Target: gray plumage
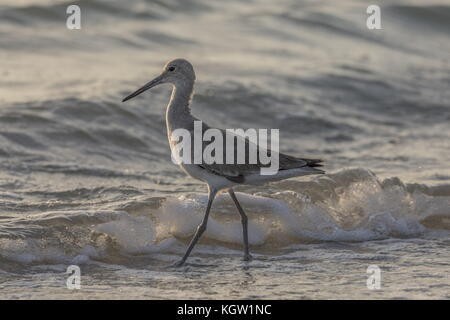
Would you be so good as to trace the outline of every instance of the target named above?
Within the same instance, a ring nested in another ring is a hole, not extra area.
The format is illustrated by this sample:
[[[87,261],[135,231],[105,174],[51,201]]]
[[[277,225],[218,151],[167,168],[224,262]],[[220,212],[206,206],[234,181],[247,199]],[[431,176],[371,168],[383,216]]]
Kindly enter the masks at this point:
[[[251,260],[248,243],[247,217],[232,189],[235,185],[246,184],[258,184],[285,179],[292,177],[314,174],[321,174],[325,172],[316,168],[321,166],[321,160],[315,159],[300,158],[280,153],[278,154],[279,172],[273,175],[260,175],[261,168],[269,166],[262,163],[258,157],[255,164],[249,163],[249,150],[250,146],[254,147],[258,154],[261,147],[242,137],[237,136],[238,139],[242,139],[245,146],[244,164],[236,163],[238,152],[238,144],[234,143],[234,163],[226,164],[226,140],[230,133],[222,129],[218,129],[223,136],[223,158],[222,163],[214,163],[208,164],[204,162],[198,164],[194,164],[194,122],[200,120],[192,116],[189,106],[192,98],[196,76],[191,63],[184,59],[176,59],[167,63],[160,75],[124,99],[126,101],[159,84],[168,83],[173,86],[172,94],[166,110],[166,120],[167,132],[170,146],[173,151],[178,142],[171,139],[173,132],[178,129],[190,131],[191,147],[191,163],[180,163],[180,167],[191,176],[207,183],[209,191],[209,197],[205,215],[194,236],[183,258],[176,265],[180,266],[184,263],[201,235],[205,231],[210,210],[215,196],[220,190],[227,189],[241,216],[243,228],[243,235],[245,254],[245,260]],[[203,141],[201,152],[211,143],[210,141]],[[212,128],[203,123],[202,132]],[[274,151],[266,150],[269,155],[273,155]]]

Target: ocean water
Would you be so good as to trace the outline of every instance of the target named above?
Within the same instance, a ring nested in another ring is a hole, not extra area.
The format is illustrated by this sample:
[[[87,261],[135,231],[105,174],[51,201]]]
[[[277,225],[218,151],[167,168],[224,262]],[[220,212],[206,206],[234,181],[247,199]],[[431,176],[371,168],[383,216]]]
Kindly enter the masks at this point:
[[[446,1],[380,1],[382,30],[369,30],[366,26],[367,1],[257,0],[246,1],[168,0],[83,0],[79,1],[3,0],[0,5],[0,230],[0,298],[7,299],[236,299],[381,299],[450,299],[450,4]],[[237,195],[250,218],[249,233],[253,262],[242,262],[242,239],[239,215],[226,193],[216,199],[207,231],[184,268],[166,268],[181,257],[203,214],[207,198],[205,185],[188,177],[171,162],[163,116],[171,88],[162,85],[124,104],[120,100],[159,73],[166,60],[182,57],[192,61],[198,75],[192,113],[211,125],[223,128],[280,128],[280,150],[296,156],[323,158],[327,175],[294,178],[260,187],[238,187]],[[66,29],[66,7],[77,3],[81,9],[81,30]],[[70,264],[81,268],[81,290],[69,290],[66,285]],[[376,265],[381,273],[380,289],[372,290],[367,287],[368,267]]]

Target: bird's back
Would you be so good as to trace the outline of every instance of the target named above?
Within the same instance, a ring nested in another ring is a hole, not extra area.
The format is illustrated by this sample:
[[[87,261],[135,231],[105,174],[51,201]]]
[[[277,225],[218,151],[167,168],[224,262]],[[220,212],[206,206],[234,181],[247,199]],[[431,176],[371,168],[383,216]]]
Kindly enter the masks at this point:
[[[268,168],[271,164],[263,160],[261,156],[266,155],[264,160],[278,158],[278,171],[283,171],[303,168],[303,173],[312,174],[320,174],[325,172],[316,168],[322,166],[322,161],[318,159],[299,158],[270,150],[270,148],[264,148],[258,144],[251,141],[248,137],[244,137],[233,133],[227,130],[212,128],[202,122],[201,130],[196,131],[193,123],[183,127],[190,132],[190,152],[189,163],[198,165],[202,169],[207,171],[212,174],[218,175],[236,183],[245,183],[246,177],[253,176],[260,174],[262,168]],[[209,137],[209,141],[202,141],[205,136]],[[195,144],[199,142],[200,148],[196,149]],[[192,117],[193,121],[199,121],[199,120]],[[195,136],[201,132],[201,137]],[[298,175],[304,175],[299,170]],[[197,151],[197,159],[194,158]],[[271,176],[266,178],[270,180]]]

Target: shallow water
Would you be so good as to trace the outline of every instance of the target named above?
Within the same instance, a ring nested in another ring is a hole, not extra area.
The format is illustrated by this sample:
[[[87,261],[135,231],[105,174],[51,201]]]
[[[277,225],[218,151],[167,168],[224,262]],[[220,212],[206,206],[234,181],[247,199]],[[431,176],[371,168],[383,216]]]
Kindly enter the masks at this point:
[[[382,30],[366,29],[366,2],[345,0],[331,5],[327,1],[267,0],[215,2],[202,0],[137,1],[78,1],[82,11],[82,30],[67,30],[65,25],[67,1],[6,1],[0,5],[0,166],[0,298],[150,298],[159,299],[182,298],[342,298],[450,298],[450,90],[450,8],[446,1],[382,1]],[[165,267],[180,258],[202,216],[206,202],[205,185],[186,176],[170,161],[163,114],[171,89],[161,86],[123,105],[120,99],[159,73],[164,62],[175,57],[185,57],[195,65],[198,80],[192,109],[194,114],[212,126],[227,128],[280,128],[280,150],[296,155],[325,159],[328,175],[292,179],[260,187],[240,187],[237,195],[250,217],[250,239],[254,261],[242,262],[240,217],[225,193],[216,200],[207,232],[185,268],[173,269]],[[66,289],[67,266],[81,266],[81,290]],[[381,290],[367,289],[368,266],[377,265],[381,271]]]

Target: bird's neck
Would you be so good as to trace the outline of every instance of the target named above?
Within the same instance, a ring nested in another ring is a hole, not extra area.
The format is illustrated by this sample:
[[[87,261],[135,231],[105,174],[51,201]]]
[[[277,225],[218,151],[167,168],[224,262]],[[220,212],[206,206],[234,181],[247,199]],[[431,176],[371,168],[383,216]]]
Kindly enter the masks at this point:
[[[192,98],[193,92],[194,82],[179,84],[175,84],[173,87],[172,93],[166,112],[166,122],[168,133],[178,128],[186,128],[194,119],[191,114],[189,106]]]

